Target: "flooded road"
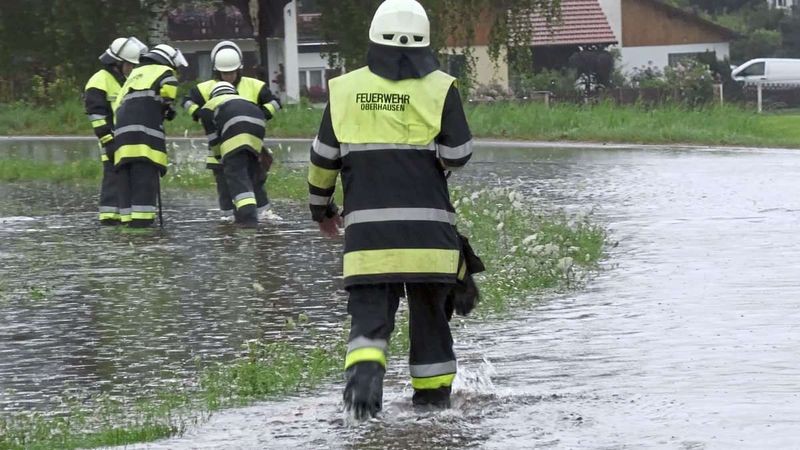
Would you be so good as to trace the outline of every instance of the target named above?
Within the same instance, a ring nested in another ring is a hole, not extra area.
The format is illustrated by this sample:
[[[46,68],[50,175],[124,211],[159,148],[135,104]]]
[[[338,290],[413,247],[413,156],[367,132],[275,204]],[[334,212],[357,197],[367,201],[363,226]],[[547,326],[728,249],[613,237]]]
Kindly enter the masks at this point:
[[[432,415],[412,411],[404,361],[395,358],[386,383],[385,412],[379,421],[350,427],[339,409],[340,386],[334,382],[311,395],[220,412],[182,437],[134,448],[692,448],[797,448],[800,444],[800,211],[800,155],[784,151],[722,151],[543,149],[478,149],[475,163],[456,175],[460,181],[496,186],[517,186],[541,210],[594,211],[595,219],[607,225],[616,247],[609,249],[605,269],[582,291],[545,296],[529,307],[489,321],[462,321],[455,333],[460,364],[453,409]],[[247,339],[281,332],[283,320],[304,312],[317,327],[336,329],[344,314],[343,295],[336,291],[337,247],[318,238],[306,221],[305,207],[279,203],[278,212],[285,219],[248,234],[219,225],[213,212],[213,198],[175,192],[171,226],[154,239],[94,227],[88,193],[68,190],[34,191],[28,185],[0,185],[0,258],[4,298],[0,304],[0,408],[13,411],[46,406],[48,398],[67,387],[116,390],[137,389],[191,375],[195,355],[225,357]],[[26,220],[23,208],[54,212]],[[266,288],[262,293],[253,288],[253,278]],[[138,238],[148,243],[134,251]]]

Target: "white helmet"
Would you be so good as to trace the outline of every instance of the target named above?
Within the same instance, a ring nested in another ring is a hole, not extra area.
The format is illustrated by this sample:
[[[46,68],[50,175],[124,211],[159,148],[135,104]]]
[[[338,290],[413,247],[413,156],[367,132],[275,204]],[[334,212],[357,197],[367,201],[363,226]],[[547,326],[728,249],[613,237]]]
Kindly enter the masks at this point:
[[[100,58],[102,60],[110,58],[112,60],[119,62],[125,61],[134,64],[139,64],[139,58],[141,54],[147,51],[147,47],[135,37],[131,37],[125,38],[121,37],[114,40],[109,47]]]
[[[243,67],[242,60],[243,59],[241,50],[233,41],[220,41],[212,50],[211,55],[212,69],[221,72],[230,72],[238,70]]]
[[[188,67],[188,63],[180,50],[166,44],[159,44],[154,47],[147,53],[144,56],[155,60],[164,64],[169,65],[174,68],[183,67]]]
[[[430,23],[425,10],[421,4],[415,0],[386,0],[378,8],[372,20],[369,33],[370,39],[373,43],[389,46],[400,47],[428,47],[430,43]]]
[[[231,94],[236,95],[237,91],[235,87],[231,83],[223,81],[218,81],[214,86],[210,94],[210,99],[222,95],[229,95]]]

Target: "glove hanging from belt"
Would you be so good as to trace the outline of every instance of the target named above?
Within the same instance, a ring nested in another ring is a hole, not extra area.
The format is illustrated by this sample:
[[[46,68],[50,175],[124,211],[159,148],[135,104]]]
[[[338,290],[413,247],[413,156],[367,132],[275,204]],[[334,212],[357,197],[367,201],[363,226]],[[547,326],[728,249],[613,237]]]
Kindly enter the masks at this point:
[[[261,151],[259,153],[258,158],[259,164],[261,168],[265,173],[269,171],[274,161],[273,153],[270,149],[266,147],[262,147]]]
[[[480,300],[480,293],[472,275],[485,271],[485,267],[481,259],[477,256],[469,243],[468,238],[457,232],[461,248],[461,254],[459,260],[459,269],[457,283],[448,296],[446,306],[448,321],[452,316],[454,310],[457,315],[466,316],[473,310]]]

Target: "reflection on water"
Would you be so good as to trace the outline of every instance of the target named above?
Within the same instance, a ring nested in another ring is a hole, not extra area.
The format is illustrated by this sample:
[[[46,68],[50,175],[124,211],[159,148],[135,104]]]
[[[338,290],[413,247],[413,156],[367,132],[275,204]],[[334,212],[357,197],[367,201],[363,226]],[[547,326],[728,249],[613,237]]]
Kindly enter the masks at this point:
[[[584,291],[549,296],[533,307],[490,322],[462,321],[456,333],[460,370],[454,408],[446,413],[422,414],[412,411],[404,362],[394,359],[387,382],[385,412],[381,420],[354,427],[342,420],[338,383],[322,388],[313,395],[222,412],[186,435],[148,448],[625,448],[797,448],[800,425],[800,364],[800,299],[799,157],[791,152],[761,152],[570,149],[479,149],[475,163],[454,176],[454,181],[519,187],[540,210],[593,211],[620,244],[609,251],[608,266]],[[170,227],[149,237],[95,228],[86,191],[32,191],[30,186],[0,185],[0,215],[25,216],[24,207],[40,211],[35,221],[15,219],[1,225],[4,303],[0,308],[0,390],[3,408],[26,409],[45,404],[47,396],[67,386],[140,386],[188,375],[195,355],[226,357],[245,339],[271,334],[280,328],[280,320],[305,311],[318,326],[336,326],[344,313],[343,297],[336,293],[337,245],[320,240],[307,223],[302,205],[280,204],[279,214],[288,219],[248,234],[221,227],[211,211],[213,198],[171,192]],[[253,278],[267,288],[263,294],[252,290]]]

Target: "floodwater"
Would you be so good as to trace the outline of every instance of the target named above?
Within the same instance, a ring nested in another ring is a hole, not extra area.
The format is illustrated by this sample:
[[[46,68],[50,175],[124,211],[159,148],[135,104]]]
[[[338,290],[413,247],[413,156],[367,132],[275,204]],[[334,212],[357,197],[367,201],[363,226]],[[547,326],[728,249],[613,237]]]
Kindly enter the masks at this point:
[[[782,150],[734,151],[729,150],[479,148],[474,163],[452,179],[519,188],[541,210],[593,211],[594,219],[608,226],[612,243],[603,270],[580,291],[545,296],[529,307],[489,321],[459,321],[455,333],[460,364],[452,410],[424,414],[412,410],[404,362],[394,359],[386,384],[385,411],[380,419],[357,426],[347,423],[340,409],[340,384],[331,383],[308,395],[223,411],[181,437],[147,445],[140,448],[491,448],[759,448],[800,448],[800,261],[800,155]],[[226,358],[246,339],[282,333],[282,320],[305,312],[314,326],[333,333],[344,316],[344,297],[337,289],[337,246],[321,239],[307,222],[304,205],[278,204],[276,210],[284,218],[247,233],[217,223],[211,196],[175,192],[166,193],[168,228],[152,237],[100,229],[93,224],[91,192],[20,184],[0,184],[0,259],[4,298],[0,306],[0,407],[7,411],[47,408],[50,397],[66,389],[110,390],[121,395],[191,375],[195,357]]]

